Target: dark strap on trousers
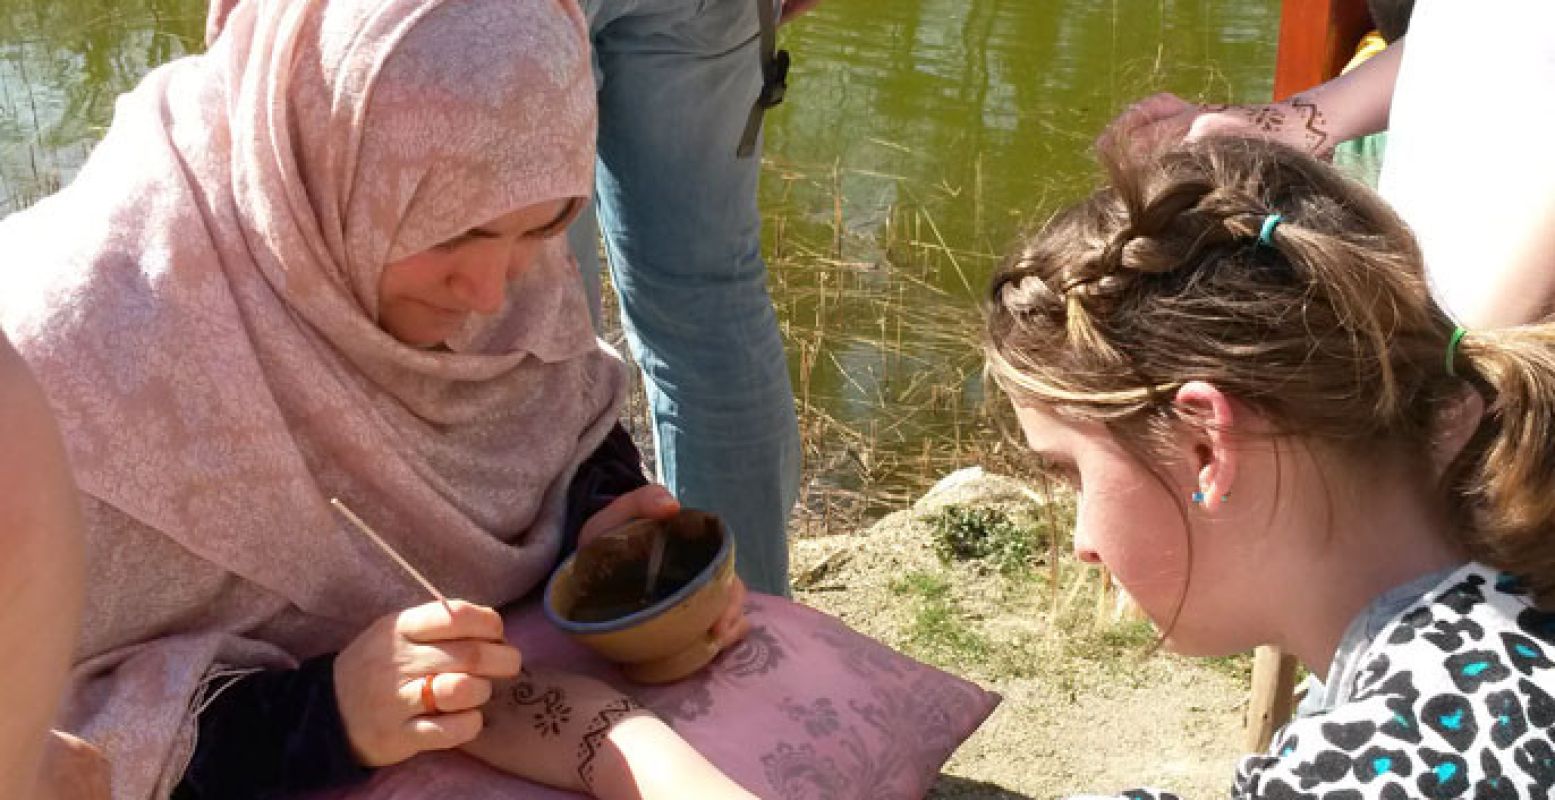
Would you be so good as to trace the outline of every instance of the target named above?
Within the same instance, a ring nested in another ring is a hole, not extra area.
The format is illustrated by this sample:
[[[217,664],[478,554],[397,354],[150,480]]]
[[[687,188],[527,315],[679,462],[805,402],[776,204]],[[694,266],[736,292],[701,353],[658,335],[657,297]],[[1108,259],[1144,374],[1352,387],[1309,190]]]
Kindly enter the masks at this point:
[[[759,29],[759,53],[763,78],[762,88],[749,113],[746,125],[737,149],[737,156],[741,158],[750,157],[753,153],[766,110],[776,106],[783,101],[787,86],[787,78],[791,61],[788,51],[777,49],[776,44],[778,21],[774,0],[755,0],[758,9]]]

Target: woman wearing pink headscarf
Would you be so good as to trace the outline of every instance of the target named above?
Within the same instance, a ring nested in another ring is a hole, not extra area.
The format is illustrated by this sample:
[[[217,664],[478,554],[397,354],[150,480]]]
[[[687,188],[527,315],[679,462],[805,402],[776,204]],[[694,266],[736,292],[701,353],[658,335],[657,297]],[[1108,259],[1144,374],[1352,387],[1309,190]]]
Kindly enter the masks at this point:
[[[70,187],[0,224],[0,321],[54,403],[83,496],[88,548],[86,614],[63,725],[105,754],[116,798],[269,796],[352,781],[368,768],[459,745],[503,768],[604,796],[655,789],[632,765],[641,758],[670,759],[683,796],[740,792],[665,728],[601,684],[565,677],[525,676],[569,691],[574,711],[567,736],[602,718],[617,723],[602,756],[582,765],[566,735],[519,742],[491,698],[494,683],[517,677],[521,660],[492,608],[519,599],[545,578],[564,546],[564,512],[575,473],[610,435],[625,384],[622,364],[598,345],[560,233],[590,192],[594,114],[583,19],[567,0],[252,0],[236,7],[208,53],[162,66],[121,100],[107,135]],[[328,507],[335,495],[362,514],[397,550],[457,601],[445,611]],[[630,491],[584,524],[583,535],[633,517],[674,511],[662,488]],[[714,631],[728,639],[740,635],[737,606]]]

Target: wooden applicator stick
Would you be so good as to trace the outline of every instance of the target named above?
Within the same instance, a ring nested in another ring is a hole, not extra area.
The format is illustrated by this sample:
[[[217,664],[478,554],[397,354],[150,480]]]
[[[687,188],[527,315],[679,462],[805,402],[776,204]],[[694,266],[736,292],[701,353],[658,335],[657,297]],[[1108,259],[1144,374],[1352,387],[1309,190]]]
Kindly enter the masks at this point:
[[[433,596],[437,601],[441,603],[452,619],[453,611],[446,596],[441,592],[420,572],[414,567],[358,516],[337,498],[331,498],[329,503],[359,530],[369,538]]]

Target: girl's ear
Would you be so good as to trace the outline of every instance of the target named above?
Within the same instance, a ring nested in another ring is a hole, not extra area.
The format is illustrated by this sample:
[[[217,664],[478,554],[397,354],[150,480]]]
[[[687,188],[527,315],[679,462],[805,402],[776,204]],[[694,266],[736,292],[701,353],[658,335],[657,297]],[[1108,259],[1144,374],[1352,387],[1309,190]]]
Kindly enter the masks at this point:
[[[1234,445],[1237,417],[1236,404],[1212,384],[1201,381],[1192,381],[1182,385],[1173,400],[1179,416],[1191,424],[1184,426],[1182,458],[1195,470],[1196,486],[1192,489],[1194,502],[1206,511],[1213,511],[1229,500],[1237,477],[1238,454]]]

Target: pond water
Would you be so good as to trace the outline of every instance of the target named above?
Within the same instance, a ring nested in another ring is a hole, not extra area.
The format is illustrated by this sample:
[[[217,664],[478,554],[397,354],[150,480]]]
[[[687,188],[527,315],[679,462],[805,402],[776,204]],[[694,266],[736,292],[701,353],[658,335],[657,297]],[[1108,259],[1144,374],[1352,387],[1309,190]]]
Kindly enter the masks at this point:
[[[1022,227],[1084,193],[1095,175],[1088,148],[1099,128],[1130,100],[1161,89],[1214,101],[1259,100],[1270,94],[1279,14],[1278,0],[829,0],[784,31],[784,44],[796,57],[788,100],[769,117],[762,199],[774,297],[788,338],[792,374],[806,427],[808,487],[804,504],[811,515],[872,515],[906,499],[951,466],[998,457],[1004,448],[989,421],[976,350],[977,302],[999,255]],[[199,49],[205,8],[202,0],[3,0],[0,4],[0,214],[12,212],[67,181],[111,118],[113,99],[158,63]]]

